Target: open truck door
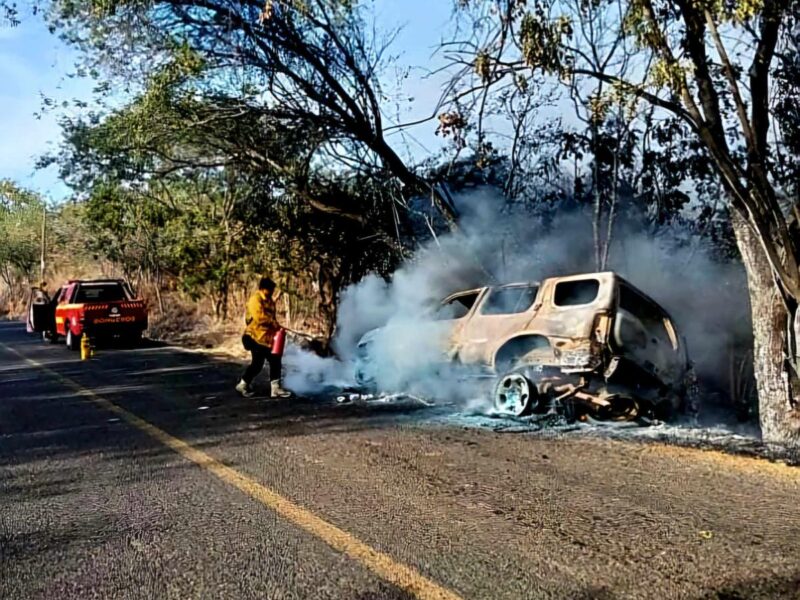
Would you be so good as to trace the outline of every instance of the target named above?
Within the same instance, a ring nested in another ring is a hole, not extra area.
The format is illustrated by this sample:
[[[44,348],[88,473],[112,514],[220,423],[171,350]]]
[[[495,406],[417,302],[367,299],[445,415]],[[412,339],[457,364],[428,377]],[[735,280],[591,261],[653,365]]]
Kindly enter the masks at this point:
[[[31,332],[41,333],[46,337],[55,334],[55,305],[45,291],[38,288],[32,288],[31,295],[31,300],[28,313],[28,330]]]

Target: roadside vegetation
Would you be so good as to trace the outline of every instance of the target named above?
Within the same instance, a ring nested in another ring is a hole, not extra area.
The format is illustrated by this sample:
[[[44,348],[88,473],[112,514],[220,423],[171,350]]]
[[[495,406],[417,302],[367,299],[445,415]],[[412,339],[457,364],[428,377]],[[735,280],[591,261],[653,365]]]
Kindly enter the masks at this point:
[[[585,215],[592,244],[590,268],[614,268],[611,247],[631,230],[688,249],[702,243],[716,262],[741,265],[746,270],[752,314],[752,335],[729,335],[729,402],[754,409],[768,441],[800,441],[796,314],[800,295],[798,214],[800,163],[800,7],[788,1],[716,2],[460,0],[453,3],[453,36],[438,49],[452,76],[428,122],[449,143],[443,153],[410,161],[394,135],[405,126],[386,115],[395,98],[387,71],[393,60],[393,34],[374,27],[370,2],[270,0],[254,2],[163,0],[146,4],[132,0],[57,0],[36,5],[56,33],[83,51],[77,71],[98,79],[96,103],[77,118],[63,118],[63,147],[40,161],[42,167],[55,164],[74,194],[68,203],[47,206],[49,229],[46,280],[79,274],[122,274],[146,296],[155,310],[154,325],[173,335],[201,320],[220,325],[238,322],[248,287],[257,273],[274,273],[284,294],[282,305],[288,325],[317,339],[317,349],[328,352],[341,290],[371,272],[387,277],[416,250],[446,232],[460,234],[459,210],[451,197],[478,189],[502,199],[503,209],[536,215],[543,227],[559,214]],[[40,278],[40,238],[46,200],[5,181],[0,189],[0,276],[11,310],[18,310],[23,290]],[[11,26],[20,14],[6,3],[3,13]]]

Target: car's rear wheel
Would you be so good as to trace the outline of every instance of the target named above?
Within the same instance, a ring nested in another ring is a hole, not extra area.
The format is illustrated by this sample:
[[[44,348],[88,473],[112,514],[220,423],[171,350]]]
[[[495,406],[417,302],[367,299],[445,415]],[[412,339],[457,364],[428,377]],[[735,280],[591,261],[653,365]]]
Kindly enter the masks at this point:
[[[499,413],[519,417],[530,413],[538,403],[538,393],[535,386],[524,374],[517,372],[510,372],[500,378],[495,388],[494,399],[495,410]]]
[[[66,343],[67,348],[72,351],[76,351],[80,349],[81,336],[72,333],[71,329],[67,328]]]

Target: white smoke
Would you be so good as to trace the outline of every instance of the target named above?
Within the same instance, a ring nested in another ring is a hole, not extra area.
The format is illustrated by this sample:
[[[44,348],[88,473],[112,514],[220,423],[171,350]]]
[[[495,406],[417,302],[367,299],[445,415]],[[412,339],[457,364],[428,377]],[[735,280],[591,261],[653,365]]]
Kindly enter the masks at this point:
[[[550,219],[505,207],[495,192],[487,191],[462,196],[456,200],[461,214],[461,233],[443,235],[418,251],[413,259],[399,268],[387,282],[374,274],[347,288],[341,295],[333,346],[338,359],[322,359],[301,353],[286,357],[291,373],[286,384],[299,392],[308,393],[337,382],[344,387],[354,385],[353,372],[358,342],[364,334],[379,327],[371,356],[377,385],[391,391],[402,390],[438,399],[469,401],[486,394],[486,386],[456,371],[438,366],[441,333],[431,315],[440,300],[450,293],[495,282],[534,281],[552,276],[595,271],[595,265],[591,222],[589,217],[576,211]],[[744,272],[738,263],[720,263],[711,258],[711,243],[698,239],[682,244],[676,243],[683,231],[656,236],[634,231],[620,219],[613,235],[608,270],[615,270],[662,305],[671,314],[688,343],[689,352],[701,376],[724,383],[729,371],[729,348],[735,339],[746,339],[749,334],[749,313]]]

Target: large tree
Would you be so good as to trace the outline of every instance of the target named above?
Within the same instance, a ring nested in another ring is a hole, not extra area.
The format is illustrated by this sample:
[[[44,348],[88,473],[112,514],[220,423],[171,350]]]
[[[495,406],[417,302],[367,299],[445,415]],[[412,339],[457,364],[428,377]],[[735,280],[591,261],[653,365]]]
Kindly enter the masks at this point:
[[[368,4],[347,0],[160,0],[151,3],[138,0],[54,0],[49,7],[50,24],[71,42],[86,50],[84,70],[102,74],[117,82],[143,82],[178,58],[184,65],[194,63],[196,71],[184,81],[184,90],[191,89],[195,95],[236,97],[251,108],[255,107],[284,123],[302,123],[327,133],[309,159],[332,161],[356,169],[383,169],[402,183],[408,195],[428,193],[452,226],[456,217],[452,204],[408,166],[387,140],[387,133],[398,124],[387,124],[382,110],[387,96],[379,81],[393,33],[380,34],[369,19]],[[324,202],[319,198],[308,198],[313,207],[356,221],[364,216]]]
[[[737,243],[748,274],[755,341],[755,365],[763,437],[770,441],[799,441],[800,431],[794,354],[796,346],[793,324],[800,299],[800,257],[792,225],[797,212],[795,183],[780,175],[780,156],[785,153],[784,130],[769,117],[783,94],[776,92],[774,73],[786,64],[775,59],[792,52],[791,35],[796,32],[796,4],[785,0],[724,1],[698,0],[559,0],[528,3],[513,0],[461,1],[491,34],[461,42],[457,48],[463,59],[472,55],[476,73],[484,73],[482,87],[494,87],[527,73],[577,89],[594,86],[598,105],[627,97],[656,110],[656,117],[677,119],[702,151],[728,199]]]
[[[146,279],[157,292],[166,278],[194,296],[212,298],[216,316],[225,319],[230,293],[250,272],[295,272],[282,283],[291,288],[301,285],[317,290],[325,327],[333,326],[338,288],[373,268],[384,272],[404,249],[398,232],[406,227],[399,212],[393,210],[394,202],[403,199],[390,178],[381,177],[381,171],[361,173],[350,168],[329,169],[313,157],[337,133],[312,122],[289,118],[250,99],[218,93],[198,94],[191,84],[200,67],[193,55],[180,52],[151,76],[144,90],[126,105],[107,113],[62,120],[65,142],[57,153],[40,161],[42,165],[56,161],[63,179],[74,189],[74,198],[84,201],[85,214],[95,233],[94,247],[136,280]]]

